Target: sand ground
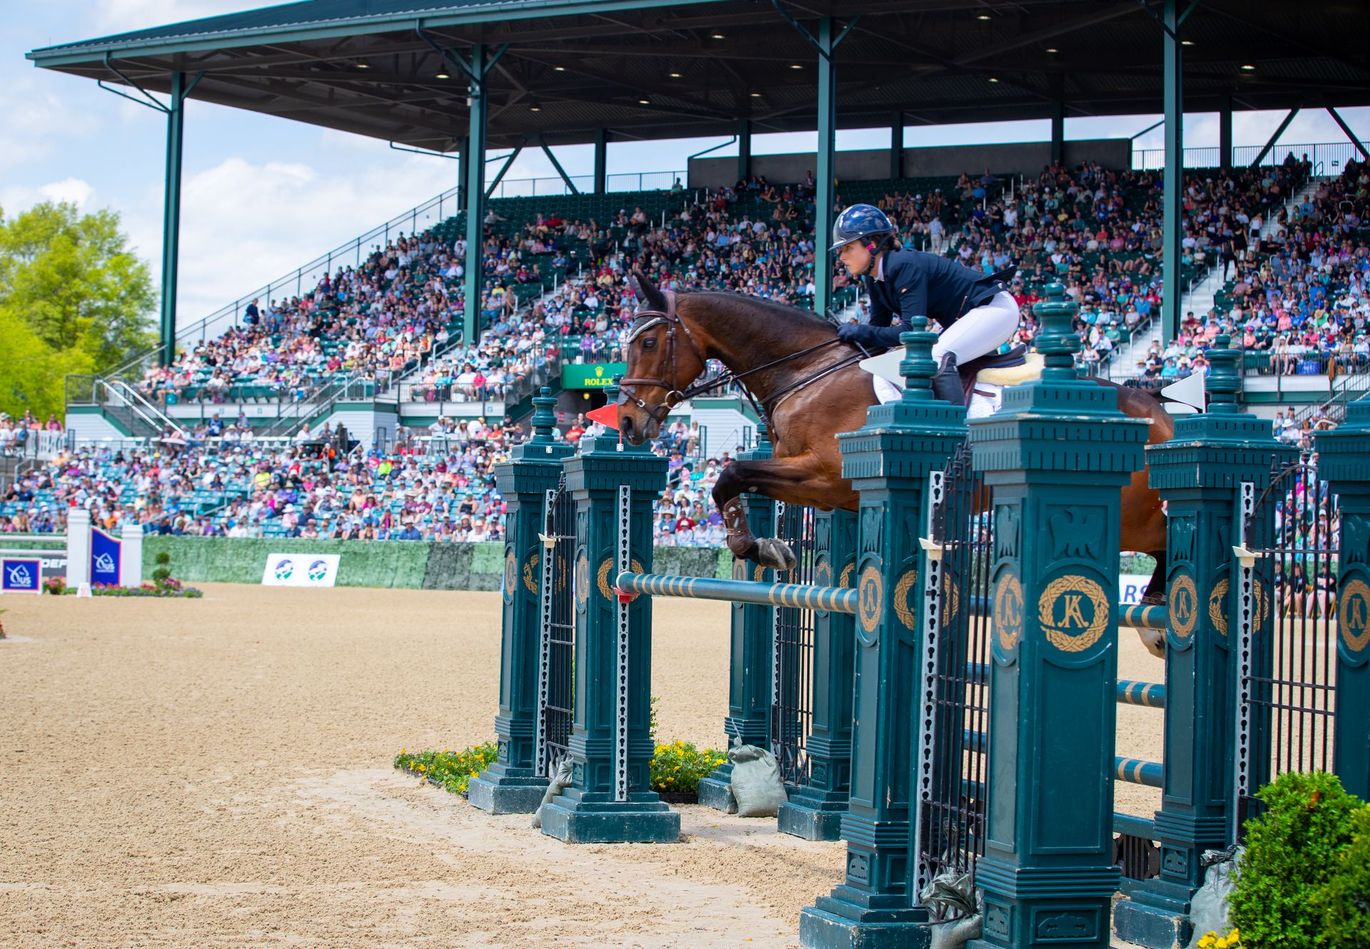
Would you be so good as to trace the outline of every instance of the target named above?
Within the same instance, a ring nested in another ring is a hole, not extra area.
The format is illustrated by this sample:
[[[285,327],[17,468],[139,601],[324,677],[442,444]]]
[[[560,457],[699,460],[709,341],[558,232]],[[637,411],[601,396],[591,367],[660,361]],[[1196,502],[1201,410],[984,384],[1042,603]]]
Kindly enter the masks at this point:
[[[394,772],[389,762],[400,748],[460,747],[490,739],[497,702],[498,594],[347,589],[317,591],[206,584],[202,601],[4,598],[6,640],[0,652],[0,946],[791,946],[800,909],[840,880],[844,848],[776,835],[773,822],[721,816],[701,807],[682,806],[684,837],[677,845],[567,847],[529,828],[527,816],[489,817],[462,800]],[[661,736],[717,746],[726,705],[727,605],[681,601],[657,606],[653,666]],[[1119,708],[1120,754],[1160,758],[1160,716],[1153,710]],[[1126,633],[1121,675],[1159,679],[1161,667]],[[1119,786],[1119,809],[1146,814],[1158,804],[1157,791]]]

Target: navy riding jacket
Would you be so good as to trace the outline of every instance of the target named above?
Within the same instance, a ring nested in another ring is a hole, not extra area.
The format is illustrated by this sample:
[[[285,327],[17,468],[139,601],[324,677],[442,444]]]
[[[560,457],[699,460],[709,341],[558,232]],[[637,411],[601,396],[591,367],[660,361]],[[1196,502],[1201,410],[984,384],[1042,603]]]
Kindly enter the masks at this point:
[[[910,250],[896,250],[888,253],[884,259],[882,280],[869,275],[862,278],[870,300],[870,326],[889,329],[880,335],[880,345],[891,347],[897,345],[899,333],[907,330],[914,316],[924,316],[937,321],[944,330],[970,310],[986,303],[999,292],[1007,289],[1005,282],[1010,279],[1016,268],[989,275],[965,267],[940,255]]]

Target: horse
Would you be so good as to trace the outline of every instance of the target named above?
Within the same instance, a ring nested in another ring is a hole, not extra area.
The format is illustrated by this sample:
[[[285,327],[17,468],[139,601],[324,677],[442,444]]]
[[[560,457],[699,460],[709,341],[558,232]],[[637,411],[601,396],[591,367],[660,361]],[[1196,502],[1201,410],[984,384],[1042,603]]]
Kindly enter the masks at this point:
[[[724,468],[711,494],[725,524],[728,548],[736,556],[782,572],[793,569],[796,557],[781,539],[754,537],[739,496],[745,492],[796,505],[857,511],[859,495],[842,475],[838,433],[855,431],[866,423],[868,409],[878,401],[871,375],[856,365],[866,354],[837,340],[836,326],[800,308],[730,292],[710,291],[663,292],[638,271],[631,277],[638,304],[625,339],[627,370],[621,381],[617,417],[621,437],[636,446],[656,437],[673,406],[729,380],[739,382],[767,420],[773,456],[763,460],[736,460]],[[1134,473],[1122,493],[1121,547],[1154,556],[1158,564],[1145,594],[1154,603],[1164,589],[1166,521],[1159,494],[1148,486],[1146,469]],[[1149,444],[1167,441],[1174,433],[1173,421],[1156,398],[1142,391],[1095,379],[1117,390],[1119,409],[1128,416],[1149,421]],[[695,384],[712,358],[729,370],[723,378]]]

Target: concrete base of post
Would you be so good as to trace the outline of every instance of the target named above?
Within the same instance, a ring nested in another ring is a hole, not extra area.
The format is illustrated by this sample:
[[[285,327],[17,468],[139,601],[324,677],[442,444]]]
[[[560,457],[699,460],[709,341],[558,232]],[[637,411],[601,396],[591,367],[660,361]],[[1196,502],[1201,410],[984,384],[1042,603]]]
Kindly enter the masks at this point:
[[[536,811],[549,783],[547,779],[539,776],[526,776],[504,773],[497,763],[471,781],[468,788],[468,801],[478,808],[493,814],[531,813]]]
[[[570,788],[547,804],[542,811],[542,832],[566,843],[675,843],[680,837],[680,815],[661,802],[655,792],[642,792],[631,794],[627,802],[616,802],[607,799],[607,795],[583,792]]]

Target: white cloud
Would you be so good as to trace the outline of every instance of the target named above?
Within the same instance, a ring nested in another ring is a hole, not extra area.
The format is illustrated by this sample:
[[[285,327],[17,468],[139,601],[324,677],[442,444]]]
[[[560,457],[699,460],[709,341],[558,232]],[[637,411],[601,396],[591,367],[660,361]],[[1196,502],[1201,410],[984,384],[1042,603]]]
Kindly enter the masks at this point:
[[[65,179],[33,187],[15,186],[0,189],[0,207],[8,218],[12,218],[38,203],[45,201],[73,203],[80,210],[88,210],[95,192],[94,186],[82,179],[70,177]]]
[[[0,125],[0,173],[51,155],[59,141],[83,136],[100,127],[100,120],[94,115],[72,107],[69,100],[28,77],[0,85],[0,113],[5,119]]]
[[[253,162],[233,156],[202,172],[188,175],[183,189],[178,320],[183,329],[270,281],[292,296],[296,288],[295,269],[453,186],[452,164],[415,156],[394,161],[367,163],[348,173],[324,173],[302,162]],[[159,187],[146,190],[138,208],[125,213],[124,224],[141,256],[155,262],[161,259],[161,195]],[[334,268],[354,262],[358,254],[350,249],[334,260]],[[420,230],[438,219],[437,208],[415,222]],[[391,230],[391,238],[412,228],[407,217]],[[312,286],[311,274],[304,274],[299,284],[306,290]],[[451,202],[444,203],[442,217],[450,216],[455,210]],[[362,245],[361,256],[365,256],[375,239]]]

